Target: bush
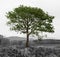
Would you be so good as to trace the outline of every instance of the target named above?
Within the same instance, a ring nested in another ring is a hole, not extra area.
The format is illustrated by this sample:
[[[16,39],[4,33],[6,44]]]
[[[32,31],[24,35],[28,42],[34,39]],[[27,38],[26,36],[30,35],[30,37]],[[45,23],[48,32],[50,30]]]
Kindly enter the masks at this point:
[[[20,49],[9,47],[4,47],[6,48],[1,48],[0,51],[0,57],[48,57],[49,56],[50,57],[55,56],[60,57],[60,49],[52,48],[38,47],[40,48],[32,47],[26,48],[22,49],[24,48]]]

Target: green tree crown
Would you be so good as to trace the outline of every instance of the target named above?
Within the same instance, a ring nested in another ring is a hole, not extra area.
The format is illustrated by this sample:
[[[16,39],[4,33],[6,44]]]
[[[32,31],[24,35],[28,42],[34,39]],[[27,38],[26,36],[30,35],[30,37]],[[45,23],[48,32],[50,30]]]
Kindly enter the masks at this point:
[[[47,32],[54,32],[54,27],[53,29],[52,21],[54,17],[55,16],[51,16],[47,14],[49,13],[46,13],[40,8],[35,7],[37,8],[34,7],[29,7],[21,5],[20,7],[14,9],[14,10],[7,13],[7,18],[9,19],[8,24],[11,25],[11,29],[17,31],[21,31],[22,33],[26,33],[27,27],[28,27],[29,34],[30,33],[34,33],[38,31]],[[28,25],[27,23],[28,21]]]

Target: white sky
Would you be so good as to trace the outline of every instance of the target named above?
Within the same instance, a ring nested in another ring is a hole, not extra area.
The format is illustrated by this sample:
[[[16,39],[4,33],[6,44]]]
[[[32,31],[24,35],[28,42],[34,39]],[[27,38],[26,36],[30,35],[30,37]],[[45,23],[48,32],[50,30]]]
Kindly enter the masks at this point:
[[[1,34],[5,36],[24,36],[16,33],[17,32],[11,31],[9,30],[9,26],[6,25],[7,19],[5,15],[6,15],[6,12],[10,11],[19,6],[20,5],[22,5],[29,6],[42,8],[43,10],[47,12],[51,15],[55,16],[55,18],[53,22],[53,24],[55,28],[55,33],[53,34],[48,34],[49,37],[54,37],[58,39],[60,39],[60,25],[59,27],[60,23],[60,18],[59,20],[60,16],[60,0],[0,0],[0,34]]]

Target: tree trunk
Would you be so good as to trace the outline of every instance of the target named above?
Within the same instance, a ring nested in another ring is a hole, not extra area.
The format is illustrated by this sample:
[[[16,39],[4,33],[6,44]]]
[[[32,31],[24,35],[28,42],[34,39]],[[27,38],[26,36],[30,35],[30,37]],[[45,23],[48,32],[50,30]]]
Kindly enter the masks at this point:
[[[28,20],[27,18],[27,26],[26,30],[27,34],[26,46],[27,47],[29,47],[29,34],[28,27],[29,29]]]
[[[26,47],[29,47],[29,34],[27,32],[27,38],[26,43]]]

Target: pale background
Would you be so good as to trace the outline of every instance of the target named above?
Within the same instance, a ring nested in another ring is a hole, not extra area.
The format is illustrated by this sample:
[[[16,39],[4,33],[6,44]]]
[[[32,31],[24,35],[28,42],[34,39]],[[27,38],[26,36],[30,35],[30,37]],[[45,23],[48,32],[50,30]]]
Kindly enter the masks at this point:
[[[42,8],[45,12],[47,12],[51,15],[55,16],[54,21],[53,19],[53,24],[55,29],[55,33],[53,34],[46,33],[48,34],[48,38],[51,37],[49,38],[60,39],[60,0],[0,0],[0,34],[6,36],[6,37],[11,36],[22,36],[20,37],[25,36],[23,34],[21,35],[18,33],[17,35],[17,32],[11,31],[9,30],[9,26],[6,25],[7,19],[5,15],[6,15],[6,12],[10,11],[19,6],[20,5],[22,5],[29,6]]]

